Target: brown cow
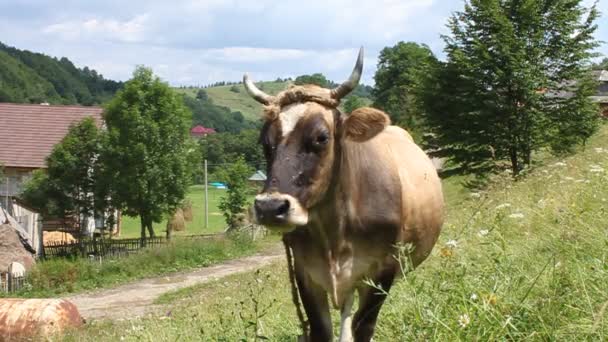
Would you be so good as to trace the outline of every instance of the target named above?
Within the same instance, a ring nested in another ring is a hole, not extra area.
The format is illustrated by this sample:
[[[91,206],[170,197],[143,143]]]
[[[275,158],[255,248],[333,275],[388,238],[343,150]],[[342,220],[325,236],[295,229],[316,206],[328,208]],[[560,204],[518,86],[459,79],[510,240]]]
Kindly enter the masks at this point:
[[[268,166],[268,176],[263,192],[256,197],[252,212],[258,222],[284,233],[288,254],[293,250],[295,280],[309,323],[310,335],[305,337],[312,341],[332,341],[333,335],[328,296],[334,308],[341,310],[340,341],[369,341],[373,335],[377,317],[386,294],[362,282],[368,278],[388,292],[396,275],[401,274],[400,263],[394,258],[399,244],[410,244],[414,247],[409,256],[414,267],[420,264],[430,253],[438,237],[443,221],[443,199],[440,181],[432,163],[404,129],[391,125],[386,113],[370,108],[358,109],[349,114],[340,113],[339,100],[357,86],[362,71],[363,53],[361,48],[354,70],[348,81],[332,90],[313,85],[293,86],[276,96],[265,95],[245,74],[244,83],[250,95],[265,106],[265,122],[260,136]],[[351,313],[354,291],[359,291],[359,306],[353,318]]]

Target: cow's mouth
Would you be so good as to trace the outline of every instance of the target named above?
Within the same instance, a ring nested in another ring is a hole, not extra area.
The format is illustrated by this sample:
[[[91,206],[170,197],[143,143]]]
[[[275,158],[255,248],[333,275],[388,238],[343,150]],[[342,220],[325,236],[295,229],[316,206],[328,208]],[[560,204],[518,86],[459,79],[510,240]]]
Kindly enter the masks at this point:
[[[297,199],[290,195],[279,193],[264,193],[256,196],[253,207],[252,213],[253,219],[256,223],[264,225],[270,229],[285,232],[293,230],[298,226],[302,226],[308,224],[308,211],[301,205]]]

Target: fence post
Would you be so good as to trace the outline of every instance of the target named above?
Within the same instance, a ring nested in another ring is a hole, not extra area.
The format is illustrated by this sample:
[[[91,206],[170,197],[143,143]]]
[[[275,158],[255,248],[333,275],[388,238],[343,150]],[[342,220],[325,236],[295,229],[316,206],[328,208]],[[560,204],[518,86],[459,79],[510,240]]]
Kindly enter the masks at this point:
[[[205,228],[207,231],[208,227],[208,174],[207,161],[205,158],[204,163],[204,178],[205,198]]]

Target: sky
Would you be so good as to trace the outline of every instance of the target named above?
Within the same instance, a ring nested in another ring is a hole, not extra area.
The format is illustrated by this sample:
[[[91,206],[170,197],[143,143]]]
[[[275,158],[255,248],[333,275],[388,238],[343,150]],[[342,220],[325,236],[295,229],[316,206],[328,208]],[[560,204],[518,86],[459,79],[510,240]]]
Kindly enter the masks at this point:
[[[0,0],[0,41],[8,45],[57,57],[67,57],[79,67],[89,66],[110,79],[128,80],[136,65],[144,65],[152,68],[155,73],[172,85],[205,85],[220,81],[238,81],[246,71],[256,80],[270,80],[320,72],[336,82],[346,79],[352,70],[359,46],[365,47],[363,83],[372,85],[378,54],[382,48],[394,45],[400,41],[411,41],[427,44],[439,58],[443,57],[443,42],[439,35],[449,33],[444,25],[452,12],[462,9],[464,0],[190,0],[154,1],[144,0]],[[608,0],[600,0],[598,7],[607,16],[598,20],[597,39],[608,42]],[[604,44],[597,50],[608,56],[608,44]],[[584,0],[589,5],[593,0]]]

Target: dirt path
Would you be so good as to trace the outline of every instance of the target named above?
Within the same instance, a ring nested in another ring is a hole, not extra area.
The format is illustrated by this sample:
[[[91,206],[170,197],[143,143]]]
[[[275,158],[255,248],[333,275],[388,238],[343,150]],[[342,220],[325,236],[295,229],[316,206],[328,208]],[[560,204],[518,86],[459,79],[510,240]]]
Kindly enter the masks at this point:
[[[281,259],[283,255],[280,249],[275,248],[270,252],[228,261],[224,263],[199,269],[193,271],[176,273],[157,277],[144,279],[109,289],[66,297],[77,306],[82,316],[87,320],[104,318],[115,319],[128,319],[143,315],[159,306],[153,305],[154,300],[162,294],[172,291],[217,279],[233,274],[250,271]]]

